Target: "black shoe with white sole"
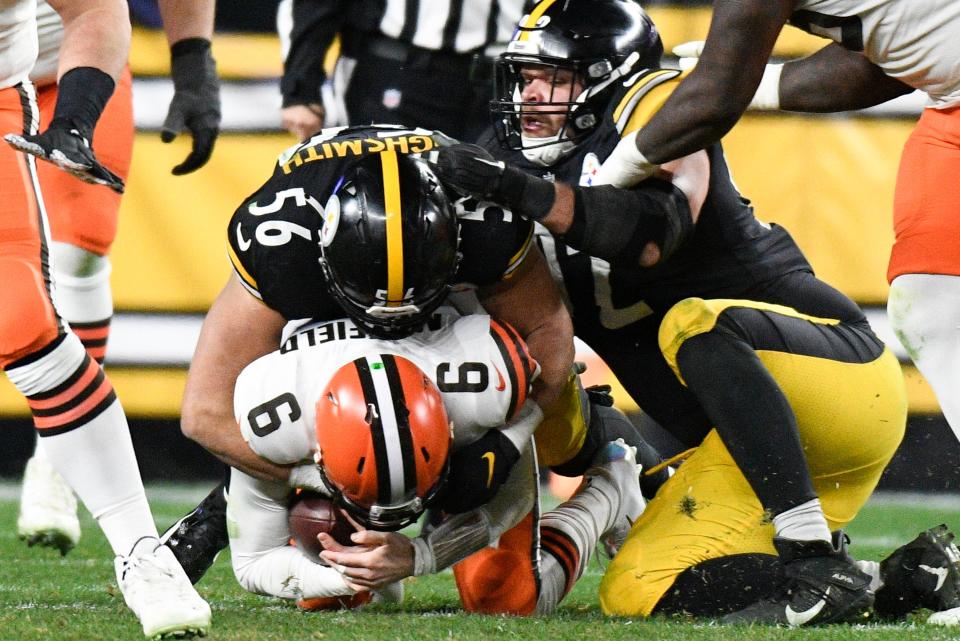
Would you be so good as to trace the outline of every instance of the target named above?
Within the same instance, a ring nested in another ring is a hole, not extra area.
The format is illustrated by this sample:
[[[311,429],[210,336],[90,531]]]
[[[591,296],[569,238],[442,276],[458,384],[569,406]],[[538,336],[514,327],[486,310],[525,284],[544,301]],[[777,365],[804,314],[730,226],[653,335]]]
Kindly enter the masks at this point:
[[[925,608],[937,611],[942,611],[960,607],[960,552],[953,542],[955,536],[942,524],[920,534],[912,541],[902,546],[881,562],[880,569],[883,586],[876,592],[875,611],[881,618],[890,619],[902,617],[918,609]]]
[[[725,616],[722,621],[728,624],[759,624],[801,626],[835,623],[863,622],[868,616],[874,597],[869,588],[871,577],[857,568],[847,553],[845,535],[839,532],[834,534],[834,544],[823,541],[803,541],[775,538],[773,542],[783,564],[785,578],[783,586],[773,597],[761,600],[744,609]]]
[[[160,542],[170,548],[192,583],[196,584],[211,566],[220,552],[229,545],[226,521],[226,490],[224,484],[220,484],[192,511],[184,516],[168,528],[160,537]]]

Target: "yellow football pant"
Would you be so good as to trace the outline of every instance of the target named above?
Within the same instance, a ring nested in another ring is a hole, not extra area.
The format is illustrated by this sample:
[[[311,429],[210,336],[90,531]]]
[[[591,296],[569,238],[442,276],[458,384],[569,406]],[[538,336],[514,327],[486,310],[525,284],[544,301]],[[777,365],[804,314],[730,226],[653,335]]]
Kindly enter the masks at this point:
[[[682,571],[705,560],[744,553],[776,554],[771,542],[775,532],[769,518],[715,431],[711,432],[658,493],[634,525],[624,545],[609,566],[599,588],[602,611],[611,615],[648,616]],[[853,519],[869,497],[903,437],[907,405],[901,370],[895,356],[887,349],[871,362],[846,362],[791,353],[760,350],[756,354],[784,391],[796,416],[813,483],[831,530],[842,528]],[[676,373],[676,354],[683,340],[712,329],[716,316],[729,306],[753,307],[808,320],[813,323],[836,324],[836,320],[809,318],[788,308],[744,301],[706,301],[692,299],[682,302],[667,314],[661,326],[661,348]]]

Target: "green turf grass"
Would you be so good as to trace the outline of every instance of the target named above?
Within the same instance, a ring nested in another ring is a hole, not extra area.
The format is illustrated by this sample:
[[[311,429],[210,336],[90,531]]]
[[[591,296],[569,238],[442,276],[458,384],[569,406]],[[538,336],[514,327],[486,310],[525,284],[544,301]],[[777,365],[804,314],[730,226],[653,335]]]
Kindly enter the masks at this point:
[[[451,573],[408,580],[403,606],[373,606],[359,612],[301,613],[290,604],[246,593],[235,583],[226,552],[197,587],[212,604],[214,619],[210,639],[229,641],[291,641],[295,640],[350,641],[369,639],[390,641],[524,639],[550,641],[623,641],[628,639],[750,641],[765,639],[808,639],[812,641],[953,640],[960,638],[960,630],[926,626],[921,616],[901,625],[833,626],[819,629],[727,628],[695,622],[658,619],[643,621],[604,618],[599,612],[595,593],[603,569],[595,562],[555,616],[533,619],[463,615],[460,610]],[[105,540],[87,514],[82,521],[84,533],[79,546],[64,558],[51,549],[29,549],[15,536],[16,485],[0,486],[0,641],[142,639],[139,625],[125,606],[115,583],[112,559]],[[941,522],[960,526],[960,497],[940,499],[886,496],[875,499],[849,529],[854,542],[852,552],[859,558],[879,559],[926,528]],[[207,488],[151,487],[148,492],[161,528],[189,509],[205,494]]]

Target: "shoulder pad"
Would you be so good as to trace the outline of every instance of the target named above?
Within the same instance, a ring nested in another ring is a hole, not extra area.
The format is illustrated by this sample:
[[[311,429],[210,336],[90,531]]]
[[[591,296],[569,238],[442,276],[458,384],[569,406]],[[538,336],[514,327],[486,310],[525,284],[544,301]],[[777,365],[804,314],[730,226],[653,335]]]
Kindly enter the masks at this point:
[[[681,71],[668,69],[646,70],[637,74],[624,83],[628,87],[611,114],[619,134],[623,137],[645,125],[662,106],[675,89],[683,75]]]
[[[465,196],[454,203],[461,226],[461,237],[460,248],[462,259],[456,278],[457,282],[480,286],[492,285],[511,276],[527,255],[533,243],[533,223],[496,204],[478,201]]]

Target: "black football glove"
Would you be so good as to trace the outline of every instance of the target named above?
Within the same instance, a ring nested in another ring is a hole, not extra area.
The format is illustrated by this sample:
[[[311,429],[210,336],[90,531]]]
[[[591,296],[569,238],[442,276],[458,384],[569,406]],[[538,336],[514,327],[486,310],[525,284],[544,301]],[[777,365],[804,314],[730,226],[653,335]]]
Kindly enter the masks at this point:
[[[585,388],[586,393],[590,403],[606,407],[613,407],[615,403],[612,394],[612,386],[606,384],[602,385],[595,385]]]
[[[184,161],[171,170],[174,175],[183,175],[199,169],[209,160],[218,134],[221,118],[219,84],[215,62],[212,56],[209,41],[202,38],[189,38],[175,43],[171,48],[171,74],[175,92],[161,131],[161,140],[165,143],[171,142],[185,129],[190,131],[192,138],[192,150]]]
[[[8,134],[4,136],[5,141],[18,150],[48,161],[87,183],[104,185],[118,193],[124,193],[124,181],[104,166],[96,159],[87,139],[76,129],[63,122],[54,120],[46,131],[35,135]]]
[[[438,507],[446,513],[455,514],[466,512],[484,505],[494,497],[500,487],[507,479],[520,454],[512,442],[497,429],[491,429],[477,441],[450,453],[450,469],[446,483],[438,502]]]
[[[553,183],[528,174],[493,158],[485,149],[473,144],[459,143],[454,145],[439,148],[435,172],[444,184],[455,191],[510,208],[514,212],[530,219],[539,220],[545,217],[553,206],[555,196]]]

